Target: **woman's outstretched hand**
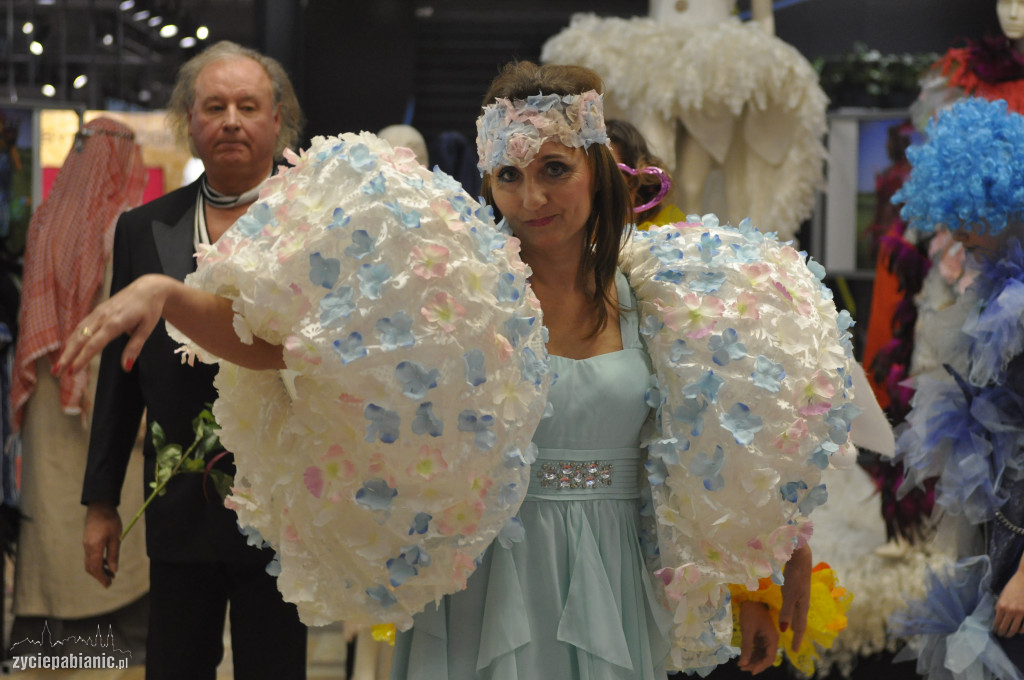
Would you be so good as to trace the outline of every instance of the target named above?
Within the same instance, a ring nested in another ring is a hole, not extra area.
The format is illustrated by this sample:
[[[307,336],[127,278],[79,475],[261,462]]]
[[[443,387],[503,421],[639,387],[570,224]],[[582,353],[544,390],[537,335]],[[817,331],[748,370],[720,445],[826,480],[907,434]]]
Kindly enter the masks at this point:
[[[144,344],[161,317],[167,299],[174,287],[184,285],[170,277],[157,274],[150,274],[141,277],[98,306],[77,326],[68,339],[54,372],[76,372],[81,369],[110,342],[125,333],[130,336],[121,358],[121,364],[125,371],[130,371]]]

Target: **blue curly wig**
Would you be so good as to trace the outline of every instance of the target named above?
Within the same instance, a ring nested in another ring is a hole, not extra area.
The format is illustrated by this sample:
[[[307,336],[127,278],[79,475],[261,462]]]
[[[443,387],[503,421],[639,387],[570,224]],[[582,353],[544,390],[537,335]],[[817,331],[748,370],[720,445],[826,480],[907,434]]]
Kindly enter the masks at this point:
[[[931,231],[940,226],[994,235],[999,233],[1010,223],[1019,222],[1024,214],[1024,116],[1008,111],[1004,100],[988,101],[977,97],[956,102],[952,108],[939,114],[929,121],[926,130],[927,140],[922,146],[909,148],[907,155],[913,167],[909,179],[892,198],[893,204],[904,203],[900,214],[912,227],[922,231]]]

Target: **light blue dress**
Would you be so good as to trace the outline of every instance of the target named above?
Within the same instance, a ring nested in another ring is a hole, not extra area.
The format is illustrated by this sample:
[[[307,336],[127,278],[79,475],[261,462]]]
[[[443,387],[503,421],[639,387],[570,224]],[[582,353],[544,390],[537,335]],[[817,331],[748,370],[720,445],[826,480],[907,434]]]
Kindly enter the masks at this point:
[[[555,415],[542,421],[533,439],[540,451],[531,471],[531,485],[518,515],[525,528],[525,539],[508,545],[493,543],[464,589],[417,615],[413,629],[398,636],[391,675],[393,680],[509,680],[518,679],[643,680],[664,679],[671,616],[657,600],[643,557],[639,535],[640,490],[643,483],[640,431],[650,411],[644,400],[652,369],[639,337],[636,305],[624,275],[616,274],[617,297],[629,310],[620,317],[623,350],[580,360],[551,356],[551,367],[558,377],[549,394]]]

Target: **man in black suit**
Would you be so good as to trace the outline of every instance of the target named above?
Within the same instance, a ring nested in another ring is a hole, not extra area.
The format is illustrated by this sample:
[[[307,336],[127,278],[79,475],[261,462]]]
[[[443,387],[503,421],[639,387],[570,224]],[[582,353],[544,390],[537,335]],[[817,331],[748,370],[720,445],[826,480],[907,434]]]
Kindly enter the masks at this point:
[[[229,602],[234,667],[237,678],[305,678],[306,632],[293,605],[283,601],[266,567],[273,553],[249,546],[211,484],[197,474],[181,474],[168,484],[165,495],[155,500],[146,512],[147,549],[150,559],[150,614],[147,644],[147,678],[213,679],[222,657],[225,610]],[[111,295],[146,273],[163,273],[181,280],[195,269],[194,253],[200,243],[214,243],[256,198],[261,184],[272,173],[274,158],[297,141],[302,115],[287,75],[277,61],[227,41],[216,44],[181,67],[167,115],[172,128],[204,163],[205,175],[195,182],[123,215],[116,226]],[[84,540],[86,570],[106,586],[116,573],[122,523],[117,509],[129,454],[145,409],[147,424],[160,423],[169,441],[187,446],[193,440],[192,421],[217,396],[213,384],[215,365],[183,366],[162,320],[137,355],[121,361],[128,336],[112,342],[102,354],[82,502],[88,506]],[[155,449],[148,436],[144,447],[146,492],[154,477]],[[230,474],[235,471],[229,455],[215,463]]]

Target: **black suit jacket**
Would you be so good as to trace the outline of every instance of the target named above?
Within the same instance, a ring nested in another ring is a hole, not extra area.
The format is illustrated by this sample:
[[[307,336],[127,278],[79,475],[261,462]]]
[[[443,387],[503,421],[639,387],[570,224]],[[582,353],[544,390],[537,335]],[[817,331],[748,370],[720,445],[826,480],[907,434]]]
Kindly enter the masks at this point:
[[[123,336],[104,348],[100,365],[82,500],[84,504],[103,499],[118,505],[129,458],[144,409],[148,427],[144,448],[145,494],[148,498],[155,468],[155,450],[148,432],[153,421],[162,425],[168,440],[186,447],[193,441],[192,420],[217,397],[212,383],[217,367],[196,362],[194,367],[182,364],[162,319],[146,342],[131,371],[124,373],[119,362],[128,337]],[[236,524],[236,515],[225,507],[209,480],[204,498],[201,474],[179,474],[168,484],[165,495],[155,499],[146,512],[147,551],[151,559],[178,562],[267,562],[272,553],[248,547]],[[195,209],[199,181],[121,215],[116,227],[113,255],[112,295],[146,273],[162,273],[181,280],[195,269],[193,241]],[[216,466],[234,474],[234,465],[227,455]],[[120,508],[125,524],[138,508]]]

